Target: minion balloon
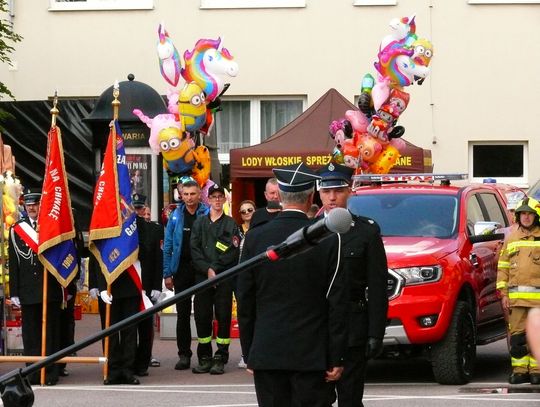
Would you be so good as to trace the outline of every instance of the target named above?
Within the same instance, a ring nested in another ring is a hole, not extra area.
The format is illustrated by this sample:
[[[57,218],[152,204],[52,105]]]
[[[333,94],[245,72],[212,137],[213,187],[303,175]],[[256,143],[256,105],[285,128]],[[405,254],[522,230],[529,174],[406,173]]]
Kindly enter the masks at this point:
[[[180,120],[182,123],[184,128],[191,133],[201,129],[207,123],[207,104],[205,95],[200,86],[193,82],[186,83],[179,93],[178,105]]]
[[[173,173],[182,174],[190,172],[195,164],[195,157],[193,153],[194,147],[193,139],[187,137],[186,133],[177,128],[170,127],[164,129],[159,132],[158,139],[161,152],[164,160],[165,168]]]

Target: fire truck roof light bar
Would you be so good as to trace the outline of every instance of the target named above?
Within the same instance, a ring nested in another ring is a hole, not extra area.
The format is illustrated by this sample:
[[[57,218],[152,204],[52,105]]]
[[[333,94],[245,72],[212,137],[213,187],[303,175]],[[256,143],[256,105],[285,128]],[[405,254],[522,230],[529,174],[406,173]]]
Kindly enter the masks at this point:
[[[355,175],[352,177],[355,184],[366,182],[404,182],[408,181],[429,182],[448,180],[467,180],[469,175],[465,173],[463,174],[458,173],[444,174],[418,173],[409,173],[407,174],[373,174]]]

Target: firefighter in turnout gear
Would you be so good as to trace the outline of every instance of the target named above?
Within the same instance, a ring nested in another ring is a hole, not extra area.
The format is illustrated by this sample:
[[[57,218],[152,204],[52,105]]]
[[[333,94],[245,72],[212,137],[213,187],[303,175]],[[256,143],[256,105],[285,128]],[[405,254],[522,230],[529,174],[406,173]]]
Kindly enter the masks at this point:
[[[528,313],[531,308],[540,306],[540,224],[539,219],[540,203],[532,198],[526,198],[520,203],[515,211],[516,221],[518,225],[506,238],[498,261],[497,287],[502,303],[503,309],[509,312],[510,351],[512,367],[512,373],[509,378],[509,384],[518,384],[523,383],[540,384],[540,370],[536,360],[528,349],[525,328]]]

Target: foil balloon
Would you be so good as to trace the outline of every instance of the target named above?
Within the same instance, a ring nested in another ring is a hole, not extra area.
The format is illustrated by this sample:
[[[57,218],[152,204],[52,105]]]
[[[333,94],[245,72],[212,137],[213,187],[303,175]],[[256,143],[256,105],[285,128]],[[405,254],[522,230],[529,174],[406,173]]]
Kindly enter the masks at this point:
[[[387,145],[384,150],[379,156],[377,160],[369,167],[370,172],[374,174],[387,174],[396,163],[400,156],[399,152],[393,145]]]
[[[352,140],[347,140],[344,144],[341,149],[343,156],[343,164],[348,167],[356,169],[359,168],[360,164],[359,150]]]
[[[192,170],[192,176],[201,188],[205,185],[209,178],[211,173],[211,159],[209,149],[205,146],[201,145],[196,147],[193,153],[196,162]]]
[[[158,34],[159,40],[157,46],[157,52],[159,60],[160,72],[164,79],[173,87],[177,85],[179,80],[181,67],[179,54],[162,23],[158,28]]]
[[[194,132],[202,128],[207,123],[207,118],[206,97],[200,86],[194,82],[186,83],[179,93],[178,102],[178,108],[180,121],[185,129],[190,132]]]
[[[353,130],[350,121],[343,119],[335,120],[330,124],[329,129],[330,136],[334,139],[337,148],[341,149],[345,140],[351,139],[353,134]]]
[[[367,126],[369,125],[370,121],[365,114],[360,111],[356,110],[349,110],[345,112],[345,117],[351,124],[353,130],[357,132],[364,133],[367,131]]]
[[[150,133],[149,144],[152,150],[155,154],[159,154],[161,150],[159,140],[158,134],[164,129],[169,128],[173,128],[177,129],[182,130],[181,125],[176,119],[175,115],[171,114],[162,114],[158,115],[153,118],[147,116],[139,109],[134,109],[133,114],[135,115],[144,123],[150,128]]]
[[[368,133],[375,138],[377,138],[382,144],[387,144],[389,140],[387,135],[391,130],[394,122],[399,116],[399,112],[395,105],[389,104],[384,104],[377,112],[377,114],[372,117],[372,120],[367,129]]]
[[[212,101],[222,94],[225,88],[225,84],[222,77],[235,77],[238,73],[238,64],[234,61],[232,56],[227,49],[223,47],[223,42],[220,37],[216,40],[206,39],[199,39],[192,51],[185,51],[184,55],[185,67],[181,69],[181,74],[187,83],[194,81],[201,87],[205,94],[208,101]]]
[[[194,152],[194,141],[178,128],[173,128],[169,127],[159,132],[158,136],[160,148],[163,158],[165,168],[169,171],[176,174],[185,174],[190,173],[196,163]]]
[[[363,134],[355,137],[356,147],[358,148],[359,154],[359,158],[361,161],[360,165],[363,170],[367,169],[368,167],[376,161],[383,150],[383,146],[377,139],[373,137],[368,134]]]
[[[416,30],[415,16],[414,13],[411,17],[396,18],[392,19],[389,24],[391,30],[389,34],[382,39],[379,49],[380,51],[384,49],[390,45],[397,43],[405,44],[408,36],[415,34]]]

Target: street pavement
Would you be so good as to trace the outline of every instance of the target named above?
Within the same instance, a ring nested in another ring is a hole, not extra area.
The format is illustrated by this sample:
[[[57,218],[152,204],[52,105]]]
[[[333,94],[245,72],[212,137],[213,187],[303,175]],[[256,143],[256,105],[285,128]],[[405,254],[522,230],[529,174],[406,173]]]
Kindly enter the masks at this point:
[[[102,365],[92,364],[69,364],[68,368],[70,375],[61,379],[58,385],[49,387],[33,386],[36,407],[57,407],[101,406],[128,407],[151,406],[200,407],[240,407],[257,406],[252,378],[246,370],[236,367],[240,357],[240,348],[238,339],[233,339],[231,346],[231,356],[224,375],[212,376],[208,374],[196,375],[189,371],[175,371],[174,366],[177,360],[175,340],[161,340],[157,332],[154,344],[154,354],[161,362],[161,366],[149,368],[149,376],[141,378],[141,385],[135,386],[122,385],[114,386],[103,386]],[[479,348],[476,373],[471,383],[464,386],[442,386],[434,383],[429,363],[423,359],[377,360],[369,367],[364,403],[366,407],[434,407],[450,405],[467,407],[540,406],[540,386],[523,385],[519,386],[508,386],[506,380],[510,370],[505,341],[499,342]],[[84,314],[83,319],[77,322],[76,337],[81,340],[100,329],[98,315]],[[101,344],[97,343],[77,352],[79,356],[101,356]],[[1,374],[22,366],[13,363],[3,363],[0,367]],[[194,341],[191,349],[197,348]],[[192,363],[197,362],[194,356]]]

